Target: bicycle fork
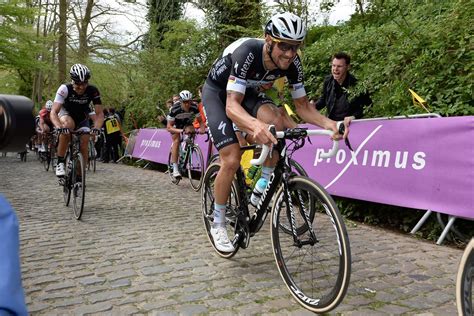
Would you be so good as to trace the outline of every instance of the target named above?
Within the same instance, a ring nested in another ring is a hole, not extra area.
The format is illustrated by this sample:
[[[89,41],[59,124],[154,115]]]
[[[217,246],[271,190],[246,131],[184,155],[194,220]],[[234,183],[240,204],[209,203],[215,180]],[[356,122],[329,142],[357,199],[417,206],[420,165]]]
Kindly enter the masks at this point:
[[[302,217],[309,232],[309,237],[306,241],[299,238],[296,228],[296,223],[295,212],[293,208],[293,201],[290,193],[288,181],[289,179],[289,174],[285,173],[283,177],[283,188],[287,213],[287,217],[291,224],[291,229],[293,237],[294,245],[300,248],[304,245],[313,245],[319,242],[316,236],[312,226],[311,221],[309,217],[309,211],[304,204],[304,200],[300,190],[296,191],[297,195],[297,199],[299,203],[301,217]],[[308,206],[311,208],[311,205]]]

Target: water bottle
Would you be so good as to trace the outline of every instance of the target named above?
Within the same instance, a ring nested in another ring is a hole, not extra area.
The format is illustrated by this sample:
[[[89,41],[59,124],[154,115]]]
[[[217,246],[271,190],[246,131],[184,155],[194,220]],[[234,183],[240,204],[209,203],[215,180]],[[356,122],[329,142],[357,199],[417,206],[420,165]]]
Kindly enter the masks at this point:
[[[248,169],[247,178],[252,179],[254,178],[257,171],[259,167],[254,165],[253,165]]]
[[[258,204],[262,194],[266,187],[268,182],[266,179],[262,178],[260,178],[257,182],[255,186],[250,199],[250,203],[255,207],[257,207]]]

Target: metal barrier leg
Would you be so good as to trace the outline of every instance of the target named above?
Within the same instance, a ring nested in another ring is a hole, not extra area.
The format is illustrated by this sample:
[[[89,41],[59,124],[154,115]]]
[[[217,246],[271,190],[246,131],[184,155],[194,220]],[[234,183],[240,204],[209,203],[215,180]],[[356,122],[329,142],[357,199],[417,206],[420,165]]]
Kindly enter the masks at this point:
[[[458,218],[455,216],[450,215],[449,218],[448,222],[442,233],[436,243],[437,245],[441,245],[443,243],[444,239],[449,231],[450,231],[451,227],[456,219]]]
[[[421,227],[431,214],[432,212],[431,210],[427,210],[423,216],[411,231],[410,233],[413,234],[415,234]]]

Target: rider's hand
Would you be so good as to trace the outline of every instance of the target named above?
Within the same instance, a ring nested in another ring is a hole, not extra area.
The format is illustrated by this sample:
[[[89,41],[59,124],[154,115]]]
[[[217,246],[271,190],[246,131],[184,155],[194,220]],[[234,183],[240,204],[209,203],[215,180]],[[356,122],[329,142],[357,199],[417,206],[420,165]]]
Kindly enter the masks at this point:
[[[345,117],[344,120],[345,131],[344,132],[343,137],[345,140],[348,136],[349,130],[349,128],[348,128],[351,123],[352,120],[356,118],[353,116],[347,116],[349,117]]]
[[[58,134],[60,134],[58,135],[62,134],[66,135],[70,133],[70,132],[69,128],[57,128],[55,129],[57,133]]]
[[[99,135],[100,133],[100,129],[94,128],[91,129],[91,134],[95,136]]]
[[[261,144],[271,145],[272,144],[277,144],[277,140],[276,139],[269,130],[269,124],[267,124],[258,120],[256,120],[256,122],[253,127],[252,135],[256,143]]]

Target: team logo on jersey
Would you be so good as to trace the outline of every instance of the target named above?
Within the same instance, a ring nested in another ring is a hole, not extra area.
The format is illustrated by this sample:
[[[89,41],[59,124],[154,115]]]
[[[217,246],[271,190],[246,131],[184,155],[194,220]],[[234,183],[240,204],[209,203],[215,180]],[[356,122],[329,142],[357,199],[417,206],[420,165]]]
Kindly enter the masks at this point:
[[[274,75],[270,75],[268,76],[264,79],[269,80],[271,80],[269,81],[276,79],[276,76]]]
[[[222,121],[221,121],[218,127],[218,130],[223,130],[221,131],[224,136],[226,135],[225,133],[226,123]]]

